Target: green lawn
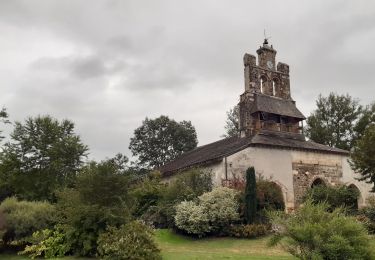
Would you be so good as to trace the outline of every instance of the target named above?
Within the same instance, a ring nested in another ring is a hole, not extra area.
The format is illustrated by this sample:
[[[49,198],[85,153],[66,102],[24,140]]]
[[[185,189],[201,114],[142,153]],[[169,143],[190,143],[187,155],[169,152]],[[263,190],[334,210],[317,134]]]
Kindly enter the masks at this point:
[[[175,234],[169,230],[156,230],[156,240],[162,252],[163,259],[169,260],[216,259],[257,259],[261,260],[270,259],[278,259],[283,260],[292,259],[296,259],[279,248],[271,248],[267,246],[267,242],[268,238],[254,239],[217,238],[195,239],[189,238]]]

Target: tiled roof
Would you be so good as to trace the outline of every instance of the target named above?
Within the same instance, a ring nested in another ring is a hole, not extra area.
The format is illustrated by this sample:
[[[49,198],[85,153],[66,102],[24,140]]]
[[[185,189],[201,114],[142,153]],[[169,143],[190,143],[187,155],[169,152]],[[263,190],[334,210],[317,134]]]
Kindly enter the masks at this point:
[[[203,165],[212,163],[213,162],[221,161],[224,157],[228,156],[244,149],[250,146],[272,147],[286,149],[306,150],[310,151],[348,155],[350,153],[344,150],[327,146],[310,141],[306,141],[301,134],[286,133],[273,131],[267,131],[263,130],[263,131],[251,137],[233,137],[220,140],[216,142],[199,147],[191,151],[185,153],[178,157],[174,160],[166,164],[159,169],[165,176],[190,167]]]
[[[255,97],[254,95],[255,99],[254,105],[250,108],[250,113],[258,112],[258,111],[276,114],[286,116],[292,117],[300,119],[305,119],[305,117],[297,108],[295,104],[292,100],[287,100],[276,97],[260,94],[256,94]]]
[[[224,139],[202,146],[198,147],[191,151],[185,153],[178,157],[174,160],[166,164],[159,169],[162,173],[168,175],[168,173],[173,172],[187,168],[193,166],[201,165],[220,160],[224,157],[246,148],[249,144],[252,138],[244,138],[232,137]]]

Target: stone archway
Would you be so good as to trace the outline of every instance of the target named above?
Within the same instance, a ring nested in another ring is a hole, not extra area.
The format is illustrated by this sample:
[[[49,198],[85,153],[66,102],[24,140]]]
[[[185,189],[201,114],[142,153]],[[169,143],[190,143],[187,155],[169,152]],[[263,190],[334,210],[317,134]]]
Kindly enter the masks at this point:
[[[310,187],[310,188],[314,188],[316,186],[327,186],[327,185],[323,178],[318,177],[316,178],[311,182]]]
[[[355,203],[354,208],[356,210],[362,206],[363,204],[363,200],[361,192],[358,187],[355,184],[351,184],[347,186],[348,188],[353,190],[357,192],[358,193],[358,197]]]

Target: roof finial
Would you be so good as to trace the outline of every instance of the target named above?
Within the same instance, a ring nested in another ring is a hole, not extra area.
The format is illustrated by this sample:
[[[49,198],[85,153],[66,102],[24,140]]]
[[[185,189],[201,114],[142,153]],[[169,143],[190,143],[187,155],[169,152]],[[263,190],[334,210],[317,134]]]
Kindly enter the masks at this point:
[[[268,45],[268,39],[272,38],[271,37],[267,37],[266,34],[266,29],[264,29],[264,40],[263,44]]]

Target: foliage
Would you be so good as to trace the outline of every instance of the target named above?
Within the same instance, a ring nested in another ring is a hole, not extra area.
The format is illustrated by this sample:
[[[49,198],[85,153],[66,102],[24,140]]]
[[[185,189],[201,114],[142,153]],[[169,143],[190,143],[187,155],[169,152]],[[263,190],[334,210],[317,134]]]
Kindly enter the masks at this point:
[[[8,119],[9,116],[5,108],[2,108],[0,111],[0,122],[5,123],[3,124],[8,124],[11,122]],[[1,135],[2,131],[0,131],[0,142],[3,138],[4,140],[4,136]]]
[[[33,232],[53,226],[56,218],[55,213],[55,207],[47,202],[39,202],[19,201],[14,197],[5,199],[0,206],[0,211],[4,219],[5,224],[2,231],[3,235],[2,238],[4,243],[8,243],[12,241],[17,240],[24,242],[33,234]]]
[[[147,209],[143,208],[144,213],[142,219],[159,227],[174,227],[174,218],[176,213],[175,206],[178,203],[185,200],[193,200],[204,193],[212,190],[212,178],[211,173],[197,168],[195,168],[180,173],[166,186],[156,179],[150,182],[154,185],[140,192],[144,194],[142,200],[140,200],[139,192],[137,196],[138,200],[138,205],[151,205]],[[150,190],[153,194],[148,193]],[[147,179],[145,183],[147,186]],[[157,197],[157,202],[155,201]]]
[[[99,163],[93,162],[83,168],[76,180],[74,189],[66,189],[58,193],[58,208],[61,215],[60,222],[71,246],[71,250],[75,254],[83,256],[92,256],[96,254],[97,250],[97,240],[100,233],[104,232],[108,226],[112,226],[117,227],[128,222],[131,217],[131,210],[134,203],[132,197],[129,193],[130,185],[129,176],[120,168],[110,160]]]
[[[362,107],[357,101],[347,94],[348,95],[339,95],[331,92],[328,97],[319,96],[316,102],[317,108],[307,119],[307,125],[305,131],[307,137],[316,142],[338,148],[349,150],[352,146],[354,142],[354,137],[359,134],[355,134],[355,126],[359,119],[362,112]],[[361,126],[356,129],[360,130]]]
[[[370,233],[375,234],[375,196],[370,196],[372,197],[368,198],[366,207],[360,209],[358,216],[358,220],[359,220],[365,224]]]
[[[374,259],[366,230],[361,223],[357,222],[353,217],[346,216],[342,209],[338,208],[332,212],[328,212],[328,206],[326,203],[316,204],[309,200],[307,200],[304,205],[295,212],[295,214],[287,215],[281,212],[271,214],[272,223],[277,231],[270,241],[271,245],[281,244],[285,249],[293,255],[301,259],[364,259]]]
[[[49,116],[40,116],[33,118],[28,118],[24,123],[16,122],[14,130],[11,136],[11,142],[6,143],[0,158],[0,181],[2,190],[8,190],[2,197],[12,194],[22,199],[33,200],[44,200],[55,201],[54,191],[59,188],[68,186],[72,184],[76,175],[82,164],[82,160],[86,156],[87,148],[81,141],[79,136],[74,133],[74,124],[68,120],[59,121]]]
[[[219,232],[225,227],[239,219],[238,209],[239,205],[236,197],[237,191],[224,187],[219,187],[198,197],[197,201],[184,201],[176,206],[176,210],[175,223],[178,228],[190,234],[201,236],[211,233]]]
[[[257,209],[257,192],[255,172],[254,167],[251,167],[247,169],[246,173],[246,177],[245,198],[245,219],[247,224],[251,224],[254,223],[256,215]]]
[[[224,127],[226,133],[222,136],[227,138],[230,137],[236,137],[240,135],[239,122],[239,106],[237,105],[226,112],[227,117],[226,122]]]
[[[52,229],[46,229],[34,232],[31,240],[32,244],[27,246],[22,252],[18,253],[22,255],[27,255],[33,259],[40,257],[49,258],[62,257],[66,255],[71,249],[71,245],[68,238],[64,232],[64,230],[61,226],[57,225]]]
[[[373,104],[368,105],[363,109],[361,114],[357,122],[354,127],[354,131],[355,137],[354,135],[354,140],[358,140],[361,139],[367,128],[372,125],[375,124],[375,102],[371,103]],[[355,142],[352,143],[355,144]]]
[[[359,195],[358,191],[349,187],[341,185],[342,186],[333,186],[317,185],[307,191],[306,196],[305,194],[305,199],[311,199],[312,203],[319,204],[317,203],[327,202],[328,209],[331,213],[334,209],[342,207],[345,208],[348,213],[352,213],[356,212],[358,208],[357,201]]]
[[[250,224],[242,225],[244,224],[239,224],[237,225],[231,225],[225,233],[227,234],[225,235],[241,238],[254,238],[266,235],[270,232],[270,228],[269,225],[261,224]]]
[[[152,260],[157,259],[161,259],[160,252],[153,239],[153,231],[147,226],[138,221],[134,221],[117,228],[113,227],[109,227],[107,231],[99,236],[98,243],[98,251],[100,256],[106,259],[110,259],[119,260],[124,259],[133,260],[148,259]]]
[[[256,184],[257,192],[256,190],[257,196],[257,207],[258,211],[263,210],[279,210],[283,211],[285,210],[285,206],[283,194],[281,188],[274,182],[269,180],[259,179],[258,179]]]
[[[129,148],[132,152],[134,156],[138,157],[139,163],[142,166],[148,168],[156,168],[161,166],[167,162],[172,160],[184,152],[194,149],[197,145],[198,142],[195,128],[190,121],[184,121],[178,122],[165,116],[161,116],[155,119],[150,119],[146,118],[143,122],[141,126],[134,130],[134,137],[131,138]]]
[[[373,184],[372,191],[375,192],[375,156],[374,158],[375,150],[375,125],[370,125],[365,131],[363,136],[356,143],[351,153],[351,157],[350,164],[352,168],[355,172],[357,172],[362,176],[358,179],[361,180]]]

